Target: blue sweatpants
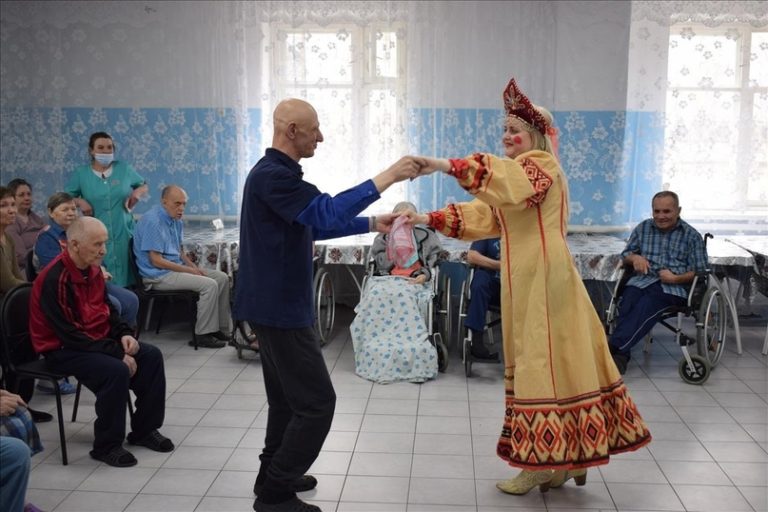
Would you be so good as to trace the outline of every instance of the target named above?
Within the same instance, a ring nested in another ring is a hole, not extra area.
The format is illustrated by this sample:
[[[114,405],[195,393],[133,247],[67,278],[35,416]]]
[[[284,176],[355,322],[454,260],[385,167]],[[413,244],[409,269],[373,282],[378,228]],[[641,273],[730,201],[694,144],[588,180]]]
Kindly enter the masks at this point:
[[[474,272],[472,281],[470,284],[470,292],[471,300],[468,309],[465,325],[470,329],[474,331],[483,331],[485,326],[487,310],[491,304],[499,306],[500,300],[500,281],[490,273],[479,269]]]
[[[623,355],[629,359],[631,348],[647,335],[658,321],[663,313],[672,306],[681,306],[686,304],[686,299],[681,297],[665,293],[662,288],[661,283],[657,281],[645,288],[640,288],[633,286],[626,286],[618,306],[618,316],[616,322],[616,327],[609,341],[611,353]]]

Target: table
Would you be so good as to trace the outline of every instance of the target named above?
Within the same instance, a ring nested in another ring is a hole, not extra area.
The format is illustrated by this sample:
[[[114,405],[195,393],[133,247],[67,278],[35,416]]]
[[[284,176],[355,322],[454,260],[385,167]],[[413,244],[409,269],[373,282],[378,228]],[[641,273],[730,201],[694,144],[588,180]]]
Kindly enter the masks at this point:
[[[738,353],[742,352],[736,304],[727,279],[722,277],[734,277],[743,283],[747,273],[753,270],[761,282],[768,283],[768,237],[737,237],[709,239],[707,244],[709,261],[719,279],[731,313]],[[575,265],[583,280],[604,283],[616,282],[621,268],[621,253],[625,246],[625,240],[611,235],[578,233],[568,235],[567,241]],[[239,228],[231,226],[220,229],[198,225],[185,226],[184,249],[190,258],[204,268],[221,270],[231,276],[238,268]],[[359,293],[362,283],[351,267],[365,265],[376,233],[367,233],[340,238],[316,242],[314,256],[327,265],[344,265]],[[470,243],[438,235],[444,250],[441,259],[448,262],[465,263]],[[768,354],[768,328],[763,352]]]
[[[608,235],[579,233],[568,235],[567,242],[577,269],[583,280],[615,282],[621,267],[621,253],[625,246],[625,241],[617,237]],[[204,268],[219,269],[231,275],[238,267],[239,227],[227,227],[217,230],[210,227],[193,225],[185,226],[184,248],[190,258]],[[768,237],[728,237],[728,243],[722,237],[708,240],[709,263],[724,273],[729,268],[755,268],[755,254],[762,254],[762,275],[768,276]],[[325,264],[356,265],[366,265],[368,254],[376,233],[367,233],[334,239],[317,241],[315,245],[315,256]],[[465,263],[470,243],[438,234],[443,250],[442,261]],[[739,244],[747,244],[751,251]]]
[[[185,225],[183,241],[184,249],[188,257],[202,268],[220,270],[226,273],[231,277],[238,267],[239,257],[239,227],[232,226],[221,229],[215,229],[211,227],[194,224],[189,226]]]
[[[750,284],[764,295],[768,296],[768,236],[728,236],[727,241],[736,246],[748,252],[752,255],[754,261],[753,268],[753,272],[750,278]],[[761,353],[768,356],[768,326],[767,324],[765,338]]]
[[[626,243],[620,238],[607,235],[579,233],[567,236],[567,242],[577,268],[583,279],[591,279],[605,281],[616,281],[620,269],[621,255]],[[368,253],[375,237],[375,233],[359,235],[316,242],[316,254],[326,264],[363,265],[368,261]],[[438,234],[443,250],[442,261],[465,263],[470,243]]]

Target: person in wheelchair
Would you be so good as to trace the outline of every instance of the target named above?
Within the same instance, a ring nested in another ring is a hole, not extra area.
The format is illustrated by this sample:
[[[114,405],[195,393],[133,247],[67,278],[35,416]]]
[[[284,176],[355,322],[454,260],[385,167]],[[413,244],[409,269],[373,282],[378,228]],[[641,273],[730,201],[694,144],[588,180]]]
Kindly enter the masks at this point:
[[[670,308],[685,306],[688,295],[688,286],[694,279],[696,273],[706,270],[708,258],[701,234],[680,218],[681,207],[676,192],[662,191],[654,195],[652,201],[652,218],[643,221],[635,227],[622,254],[626,266],[633,268],[634,274],[629,280],[619,303],[615,329],[609,338],[609,347],[615,363],[621,374],[626,372],[632,347],[649,333],[662,314]]]
[[[423,382],[435,377],[438,372],[438,360],[436,350],[429,340],[429,325],[428,306],[433,297],[432,272],[442,248],[435,232],[427,227],[413,226],[414,245],[418,249],[408,265],[398,266],[387,255],[388,234],[380,234],[376,237],[371,248],[371,257],[374,268],[373,275],[368,279],[360,302],[355,309],[356,316],[350,327],[355,354],[355,374],[378,383],[388,383],[398,381]],[[417,210],[412,203],[402,202],[396,205],[392,213]]]
[[[500,306],[500,237],[472,242],[467,255],[467,262],[476,267],[470,287],[470,295],[472,299],[469,303],[465,324],[472,334],[471,354],[474,358],[485,360],[498,360],[498,352],[491,353],[484,343],[484,333],[488,309],[491,305]]]

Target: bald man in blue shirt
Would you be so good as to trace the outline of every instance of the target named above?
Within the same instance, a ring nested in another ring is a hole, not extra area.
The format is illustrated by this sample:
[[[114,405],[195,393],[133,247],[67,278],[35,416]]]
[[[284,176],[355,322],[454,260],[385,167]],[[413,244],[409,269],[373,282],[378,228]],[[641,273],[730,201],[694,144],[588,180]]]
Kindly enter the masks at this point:
[[[295,493],[315,488],[316,478],[304,474],[318,456],[333,419],[336,395],[313,327],[313,241],[375,231],[388,232],[396,214],[367,217],[356,216],[379,198],[381,193],[394,183],[417,176],[422,162],[412,157],[404,157],[372,179],[332,197],[302,179],[301,158],[311,158],[323,137],[315,109],[307,101],[288,99],[279,103],[274,112],[274,130],[272,146],[250,172],[245,183],[240,223],[240,264],[236,283],[234,313],[236,319],[249,322],[259,339],[262,367],[269,406],[265,446],[260,457],[261,465],[253,490],[257,497],[253,508],[258,512],[319,512],[320,508],[301,501]]]

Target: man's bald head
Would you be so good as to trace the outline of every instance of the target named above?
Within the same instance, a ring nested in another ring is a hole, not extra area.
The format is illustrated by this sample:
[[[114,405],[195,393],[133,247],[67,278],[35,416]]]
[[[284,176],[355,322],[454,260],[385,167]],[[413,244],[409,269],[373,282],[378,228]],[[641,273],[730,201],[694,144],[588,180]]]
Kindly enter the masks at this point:
[[[94,217],[87,216],[83,216],[75,219],[66,231],[68,241],[76,240],[79,241],[83,241],[94,234],[105,233],[107,232],[106,228],[102,221]]]
[[[188,198],[186,192],[181,187],[174,185],[169,185],[163,188],[161,195],[162,206],[171,218],[178,219],[182,218]]]
[[[104,224],[99,220],[93,217],[84,216],[75,219],[66,231],[67,235],[67,250],[70,257],[78,268],[85,269],[92,265],[100,265],[103,258],[106,253],[106,244],[108,237],[108,233]]]
[[[310,103],[299,99],[291,98],[280,102],[275,109],[273,115],[274,130],[272,147],[285,153],[297,162],[302,158],[308,158],[313,156],[318,143],[323,141],[323,137],[320,131],[317,113]]]

